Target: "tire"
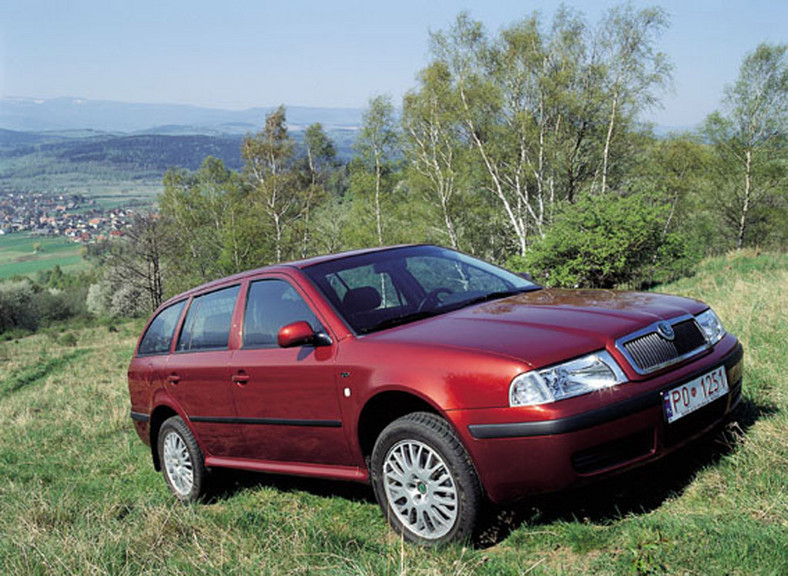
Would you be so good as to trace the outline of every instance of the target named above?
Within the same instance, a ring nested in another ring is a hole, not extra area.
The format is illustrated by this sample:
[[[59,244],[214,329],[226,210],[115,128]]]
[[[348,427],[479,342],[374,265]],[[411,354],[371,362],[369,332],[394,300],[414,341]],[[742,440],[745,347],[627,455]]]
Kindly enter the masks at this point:
[[[202,453],[191,431],[182,419],[176,415],[166,420],[161,426],[158,436],[158,451],[163,475],[170,490],[181,502],[188,503],[199,501],[206,492],[207,484],[207,474]]]
[[[384,429],[376,440],[371,459],[371,473],[374,492],[383,512],[391,526],[408,541],[424,545],[439,545],[454,541],[464,541],[472,536],[482,501],[482,492],[478,478],[470,458],[453,430],[445,420],[431,413],[415,412],[395,420]]]

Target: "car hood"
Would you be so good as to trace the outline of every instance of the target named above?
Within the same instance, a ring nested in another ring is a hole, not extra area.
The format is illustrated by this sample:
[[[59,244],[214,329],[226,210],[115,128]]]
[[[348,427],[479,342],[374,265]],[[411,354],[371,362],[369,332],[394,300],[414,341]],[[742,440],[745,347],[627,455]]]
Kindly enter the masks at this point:
[[[526,362],[536,369],[573,357],[604,348],[613,349],[615,340],[660,320],[701,312],[707,308],[703,303],[690,299],[660,294],[598,290],[575,290],[543,289],[457,310],[371,335],[374,339],[423,346],[448,346],[504,355]]]

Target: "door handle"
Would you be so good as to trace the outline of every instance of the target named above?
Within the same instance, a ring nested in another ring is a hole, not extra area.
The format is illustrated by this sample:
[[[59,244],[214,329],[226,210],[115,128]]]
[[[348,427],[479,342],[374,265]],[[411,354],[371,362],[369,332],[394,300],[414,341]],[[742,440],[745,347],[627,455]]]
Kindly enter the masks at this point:
[[[232,376],[232,381],[237,384],[240,385],[244,385],[249,382],[249,378],[248,374],[243,373],[239,373]]]
[[[180,380],[180,377],[176,374],[172,374],[168,376],[168,382],[172,383],[173,384],[178,384]]]

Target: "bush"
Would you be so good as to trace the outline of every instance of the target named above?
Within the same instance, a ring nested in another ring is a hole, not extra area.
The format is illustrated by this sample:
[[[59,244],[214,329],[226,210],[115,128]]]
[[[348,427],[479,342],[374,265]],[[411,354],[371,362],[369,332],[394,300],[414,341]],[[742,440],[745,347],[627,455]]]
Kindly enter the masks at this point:
[[[52,288],[41,290],[35,294],[34,300],[36,312],[40,323],[46,325],[54,322],[61,321],[85,315],[86,311],[85,299],[86,289],[77,287],[67,290],[63,290]]]
[[[110,289],[109,285],[106,281],[102,281],[90,285],[86,297],[86,307],[88,312],[95,317],[102,317],[107,315],[109,305],[110,293]]]
[[[145,301],[143,294],[137,289],[127,286],[121,286],[112,292],[110,300],[109,312],[111,317],[116,318],[132,318],[144,314],[146,310],[144,305]]]
[[[684,236],[676,232],[665,232],[669,208],[663,204],[652,202],[642,194],[623,196],[611,194],[580,197],[576,203],[563,206],[545,237],[532,245],[525,258],[519,257],[511,258],[508,263],[511,268],[518,270],[528,270],[536,280],[550,286],[608,288],[620,286],[639,287],[678,276],[686,272],[697,259]]]
[[[22,280],[18,281],[8,281],[0,283],[0,333],[15,330],[36,330],[39,324],[39,319],[34,300],[35,293],[32,286],[28,281]]]
[[[64,346],[75,347],[77,344],[77,338],[72,332],[68,332],[64,334],[59,338],[59,343]]]

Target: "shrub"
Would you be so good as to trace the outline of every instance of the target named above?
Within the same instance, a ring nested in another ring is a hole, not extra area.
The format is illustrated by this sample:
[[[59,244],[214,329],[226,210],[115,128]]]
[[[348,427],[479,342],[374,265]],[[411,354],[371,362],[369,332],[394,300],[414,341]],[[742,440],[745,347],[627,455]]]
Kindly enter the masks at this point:
[[[64,346],[75,347],[77,344],[77,337],[73,333],[69,332],[63,334],[59,339],[59,343]]]
[[[137,289],[127,286],[121,286],[112,292],[109,309],[110,316],[114,318],[129,318],[139,316],[146,312],[145,307],[145,300],[142,293]]]
[[[109,283],[102,281],[90,285],[86,297],[86,306],[89,313],[95,317],[102,317],[107,315],[109,300]]]
[[[15,330],[35,330],[38,326],[39,320],[35,307],[33,286],[28,282],[20,279],[20,281],[8,281],[0,283],[0,333]]]
[[[642,194],[623,196],[610,193],[605,195],[586,195],[573,204],[563,205],[545,238],[534,243],[525,257],[512,258],[507,264],[514,269],[527,270],[539,281],[550,286],[608,288],[624,285],[638,287],[681,275],[697,260],[682,233],[667,231],[668,206],[652,202]]]
[[[45,325],[54,322],[61,321],[84,315],[86,311],[85,300],[85,288],[74,287],[68,290],[63,290],[52,288],[40,290],[35,293],[34,300],[36,312],[40,323]]]

